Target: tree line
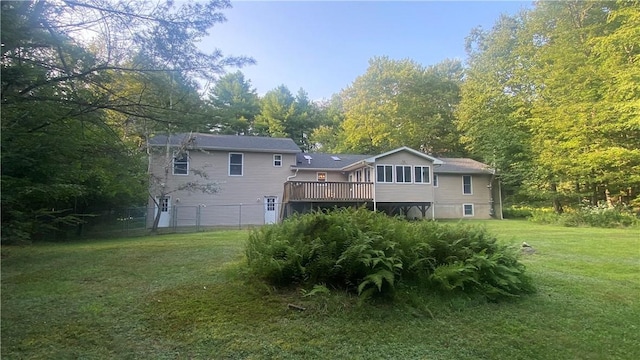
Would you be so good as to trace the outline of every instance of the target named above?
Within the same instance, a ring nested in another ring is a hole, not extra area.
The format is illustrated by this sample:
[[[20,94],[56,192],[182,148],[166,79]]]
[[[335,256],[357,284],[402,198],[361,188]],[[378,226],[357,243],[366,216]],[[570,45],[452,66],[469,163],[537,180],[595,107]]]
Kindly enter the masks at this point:
[[[548,202],[560,213],[564,206],[582,201],[639,204],[640,178],[640,7],[639,1],[593,2],[537,2],[534,7],[512,16],[502,15],[491,29],[473,28],[466,41],[467,60],[447,60],[426,67],[409,59],[397,60],[382,56],[370,60],[368,69],[345,89],[322,102],[312,101],[302,88],[294,95],[284,84],[260,96],[241,72],[227,70],[255,63],[249,56],[226,56],[219,50],[204,54],[196,45],[213,26],[225,20],[223,11],[231,6],[228,0],[213,0],[177,5],[172,2],[105,2],[96,0],[54,1],[2,1],[2,115],[2,239],[27,239],[60,226],[80,224],[98,210],[148,202],[147,140],[156,134],[196,132],[292,138],[305,151],[376,154],[404,145],[438,156],[469,156],[499,169],[508,200]],[[213,83],[210,91],[203,91],[200,83]]]

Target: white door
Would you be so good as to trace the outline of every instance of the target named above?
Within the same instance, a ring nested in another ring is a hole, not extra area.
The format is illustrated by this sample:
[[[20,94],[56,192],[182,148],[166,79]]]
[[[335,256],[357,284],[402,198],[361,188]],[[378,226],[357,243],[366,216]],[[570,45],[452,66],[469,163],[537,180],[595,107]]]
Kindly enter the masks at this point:
[[[160,218],[158,223],[158,227],[169,227],[171,218],[171,200],[169,195],[161,199],[156,197],[158,202],[160,210]],[[156,211],[155,215],[157,216],[158,206],[156,206]]]
[[[265,224],[271,224],[276,223],[277,217],[277,197],[273,196],[266,196],[264,199],[265,211],[264,220]]]

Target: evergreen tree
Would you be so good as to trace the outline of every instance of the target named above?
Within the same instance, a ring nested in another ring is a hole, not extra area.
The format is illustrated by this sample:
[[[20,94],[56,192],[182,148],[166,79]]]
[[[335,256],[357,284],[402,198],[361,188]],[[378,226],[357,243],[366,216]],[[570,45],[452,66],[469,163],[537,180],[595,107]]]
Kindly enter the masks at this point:
[[[218,80],[209,95],[209,103],[212,107],[212,118],[209,126],[209,131],[218,132],[224,134],[249,135],[253,133],[255,126],[254,122],[260,110],[258,97],[255,89],[251,87],[251,80],[246,80],[243,74],[239,70],[237,72],[225,75]]]

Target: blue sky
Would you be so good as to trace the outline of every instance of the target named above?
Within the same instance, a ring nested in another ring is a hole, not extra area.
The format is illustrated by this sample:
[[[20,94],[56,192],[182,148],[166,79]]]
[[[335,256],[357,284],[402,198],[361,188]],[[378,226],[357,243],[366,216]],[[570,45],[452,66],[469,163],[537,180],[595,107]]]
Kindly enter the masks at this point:
[[[281,84],[285,85],[295,94],[301,87],[306,90],[312,100],[327,98],[345,88],[366,71],[369,59],[375,56],[387,56],[393,59],[409,58],[423,65],[433,65],[447,58],[465,60],[464,39],[475,26],[490,29],[502,13],[513,14],[531,5],[531,1],[428,1],[391,2],[371,1],[232,1],[233,8],[224,12],[228,21],[215,26],[208,37],[201,42],[200,47],[207,52],[217,47],[226,55],[245,55],[253,57],[258,64],[240,69],[261,95]]]

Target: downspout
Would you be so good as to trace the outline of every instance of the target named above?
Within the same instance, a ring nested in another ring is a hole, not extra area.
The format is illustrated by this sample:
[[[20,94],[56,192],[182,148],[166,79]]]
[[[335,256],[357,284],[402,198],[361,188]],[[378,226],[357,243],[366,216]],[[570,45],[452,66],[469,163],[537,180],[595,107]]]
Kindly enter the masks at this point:
[[[279,220],[283,220],[285,213],[285,206],[289,206],[288,201],[289,203],[289,199],[286,192],[287,187],[286,183],[297,176],[299,169],[300,168],[296,168],[294,175],[292,175],[288,176],[285,183],[285,187],[283,193],[282,203],[280,209]]]
[[[499,179],[500,178],[497,178],[498,184],[498,193],[500,208],[500,219],[503,220],[504,220],[503,213],[503,208],[501,190],[501,183]]]
[[[375,180],[377,175],[376,176],[375,167],[371,165],[365,165],[371,170],[370,175],[370,179],[372,182],[373,186],[372,186],[373,206],[373,212],[377,212],[376,188],[376,185],[377,181]]]
[[[502,220],[503,219],[502,204],[501,190],[499,178],[496,175],[496,171],[497,170],[493,169],[491,178],[488,186],[490,190],[490,204],[491,208],[490,210],[493,214],[494,217],[498,217]],[[495,202],[494,197],[494,185],[495,180],[498,184],[498,198],[500,209],[500,214],[496,214]]]
[[[287,182],[296,177],[299,170],[299,168],[296,168],[295,174],[287,177],[286,182],[287,180]]]
[[[432,204],[431,206],[432,220],[435,220],[435,213],[436,193],[436,188],[433,184],[433,178],[431,183],[432,193]],[[434,169],[432,176],[434,179],[436,175],[435,172],[435,168],[441,166],[441,164],[435,164],[433,165]],[[437,180],[440,181],[440,179]]]
[[[431,209],[432,221],[435,220],[435,188],[432,182],[432,200]]]

